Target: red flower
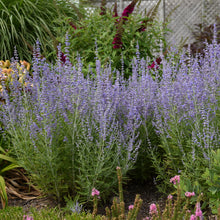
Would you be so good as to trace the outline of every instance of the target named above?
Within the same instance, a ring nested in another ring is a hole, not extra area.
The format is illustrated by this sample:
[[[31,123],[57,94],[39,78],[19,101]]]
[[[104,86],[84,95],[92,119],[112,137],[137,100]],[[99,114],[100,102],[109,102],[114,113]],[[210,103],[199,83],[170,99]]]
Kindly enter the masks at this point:
[[[161,63],[162,60],[161,57],[159,57],[156,59],[156,63],[154,60],[152,64],[147,67],[150,69],[152,69],[156,67],[157,70],[158,68],[158,67]]]
[[[122,13],[122,18],[123,20],[127,20],[127,18],[133,11],[138,0],[133,0],[124,10]]]
[[[76,31],[77,28],[72,21],[69,21],[69,25],[71,25]]]
[[[141,26],[137,31],[142,32],[146,30],[146,26],[149,20],[148,19],[141,22],[142,25]]]
[[[113,48],[116,49],[121,48],[123,43],[122,42],[121,36],[120,33],[116,33],[116,34],[113,40],[112,44],[114,44]]]
[[[113,40],[112,44],[114,44],[113,48],[116,49],[121,48],[123,44],[122,41],[122,35],[124,31],[123,26],[124,21],[128,19],[127,18],[133,11],[136,4],[138,0],[133,0],[124,10],[122,14],[122,15],[117,23],[117,29],[116,34]],[[117,6],[115,2],[115,6],[114,11],[116,10],[117,13],[117,10],[115,9]]]
[[[114,12],[113,17],[118,17],[117,6],[117,1],[115,1],[113,12]]]
[[[66,62],[66,55],[62,52],[61,51],[60,57],[61,65],[65,64]],[[57,55],[58,57],[58,52]]]
[[[65,65],[66,60],[66,56],[62,51],[61,53],[61,59],[62,63],[64,63]]]
[[[106,0],[102,0],[100,9],[101,9],[100,15],[105,15],[106,13],[106,6],[105,8],[106,4]]]
[[[161,57],[158,57],[156,60],[157,65],[160,65],[162,60]]]

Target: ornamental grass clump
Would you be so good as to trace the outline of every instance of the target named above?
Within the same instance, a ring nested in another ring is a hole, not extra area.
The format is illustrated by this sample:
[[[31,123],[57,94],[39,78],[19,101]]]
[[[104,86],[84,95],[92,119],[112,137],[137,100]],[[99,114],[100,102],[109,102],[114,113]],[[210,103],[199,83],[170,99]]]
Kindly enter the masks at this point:
[[[15,45],[19,53],[21,59],[24,59],[31,63],[33,52],[33,45],[38,38],[42,44],[42,49],[43,55],[47,57],[50,60],[54,60],[55,50],[54,46],[57,47],[57,42],[56,37],[57,33],[56,28],[58,28],[59,24],[58,20],[67,17],[72,17],[73,20],[78,20],[84,16],[85,12],[74,4],[76,3],[70,3],[69,1],[59,0],[46,0],[48,1],[40,0],[0,0],[0,12],[1,10],[0,19],[0,59],[9,60],[13,55],[14,47]]]

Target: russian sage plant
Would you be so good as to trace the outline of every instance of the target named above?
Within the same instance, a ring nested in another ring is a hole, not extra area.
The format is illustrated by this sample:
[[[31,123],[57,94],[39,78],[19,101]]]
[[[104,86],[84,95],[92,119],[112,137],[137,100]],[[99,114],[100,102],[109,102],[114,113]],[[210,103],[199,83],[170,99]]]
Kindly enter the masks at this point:
[[[4,129],[11,143],[11,148],[19,163],[23,167],[30,173],[33,181],[45,192],[54,196],[58,199],[62,199],[64,195],[68,193],[72,195],[79,194],[81,199],[88,200],[91,198],[90,191],[95,187],[101,191],[103,198],[112,192],[117,182],[114,177],[115,167],[120,166],[124,174],[133,167],[136,160],[138,148],[140,144],[138,140],[136,131],[141,121],[140,118],[132,113],[134,104],[132,99],[124,102],[127,90],[119,76],[114,81],[111,77],[111,67],[102,70],[98,59],[96,62],[96,78],[89,77],[85,78],[82,72],[82,65],[79,56],[77,66],[72,66],[68,60],[68,41],[66,51],[67,61],[65,65],[61,64],[59,56],[56,65],[49,65],[44,59],[40,58],[40,50],[38,44],[33,59],[32,76],[26,78],[30,86],[28,88],[21,85],[16,79],[16,69],[13,82],[10,89],[10,93],[4,92],[5,103],[0,107],[3,109],[1,113]],[[124,119],[120,121],[120,114],[125,115]]]
[[[154,161],[155,167],[158,173],[158,180],[162,180],[168,183],[168,176],[179,173],[186,178],[190,179],[194,186],[196,182],[204,186],[204,181],[201,177],[205,168],[210,166],[211,151],[217,149],[219,145],[219,130],[218,115],[219,107],[218,103],[219,97],[220,50],[220,45],[215,42],[207,46],[204,57],[197,56],[196,58],[190,58],[183,54],[179,62],[172,64],[172,58],[167,62],[163,59],[163,75],[160,81],[156,96],[154,103],[154,115],[153,124],[160,138],[161,144],[151,151]],[[158,147],[162,149],[164,153],[159,155],[156,154]]]

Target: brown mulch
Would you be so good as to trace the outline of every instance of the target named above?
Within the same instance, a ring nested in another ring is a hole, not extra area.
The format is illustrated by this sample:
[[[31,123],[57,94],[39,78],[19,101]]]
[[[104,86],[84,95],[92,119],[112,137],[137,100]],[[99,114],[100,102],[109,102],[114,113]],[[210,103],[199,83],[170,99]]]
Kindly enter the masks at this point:
[[[165,209],[166,198],[165,196],[158,192],[157,188],[156,187],[153,183],[149,182],[142,183],[133,181],[129,181],[126,185],[123,186],[123,191],[125,206],[125,211],[128,212],[128,209],[129,205],[133,205],[135,200],[136,194],[137,196],[138,193],[143,201],[141,208],[137,217],[137,220],[141,220],[146,217],[149,216],[149,210],[150,204],[154,203],[159,205],[161,210]],[[100,207],[98,211],[98,214],[105,215],[105,209],[104,207]],[[109,204],[108,207],[110,208],[112,204]],[[112,197],[111,202],[113,199]]]

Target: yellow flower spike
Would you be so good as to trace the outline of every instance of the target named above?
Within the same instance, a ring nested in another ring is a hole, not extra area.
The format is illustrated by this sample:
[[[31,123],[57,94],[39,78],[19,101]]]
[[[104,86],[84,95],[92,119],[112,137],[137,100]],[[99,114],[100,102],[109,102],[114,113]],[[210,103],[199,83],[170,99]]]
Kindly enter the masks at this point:
[[[0,67],[3,67],[5,62],[2,60],[0,60]]]
[[[24,81],[25,74],[19,74],[19,82],[21,83],[25,82]]]
[[[29,72],[31,65],[31,64],[27,62],[27,66],[26,67]]]
[[[17,68],[19,71],[20,66],[18,62],[17,64]]]
[[[30,69],[30,65],[31,67],[30,63],[26,62],[28,61],[22,60],[24,61],[20,60],[21,65],[23,65],[29,72]]]
[[[3,88],[1,84],[0,86],[0,93],[4,92],[3,91]]]
[[[8,76],[14,73],[14,72],[11,68],[9,69],[4,68],[2,71],[2,73]]]
[[[4,63],[3,67],[5,68],[9,68],[10,66],[11,65],[9,60],[6,60]]]
[[[24,82],[23,86],[24,85],[26,88],[29,84],[32,88],[33,86],[33,84],[29,82]]]

